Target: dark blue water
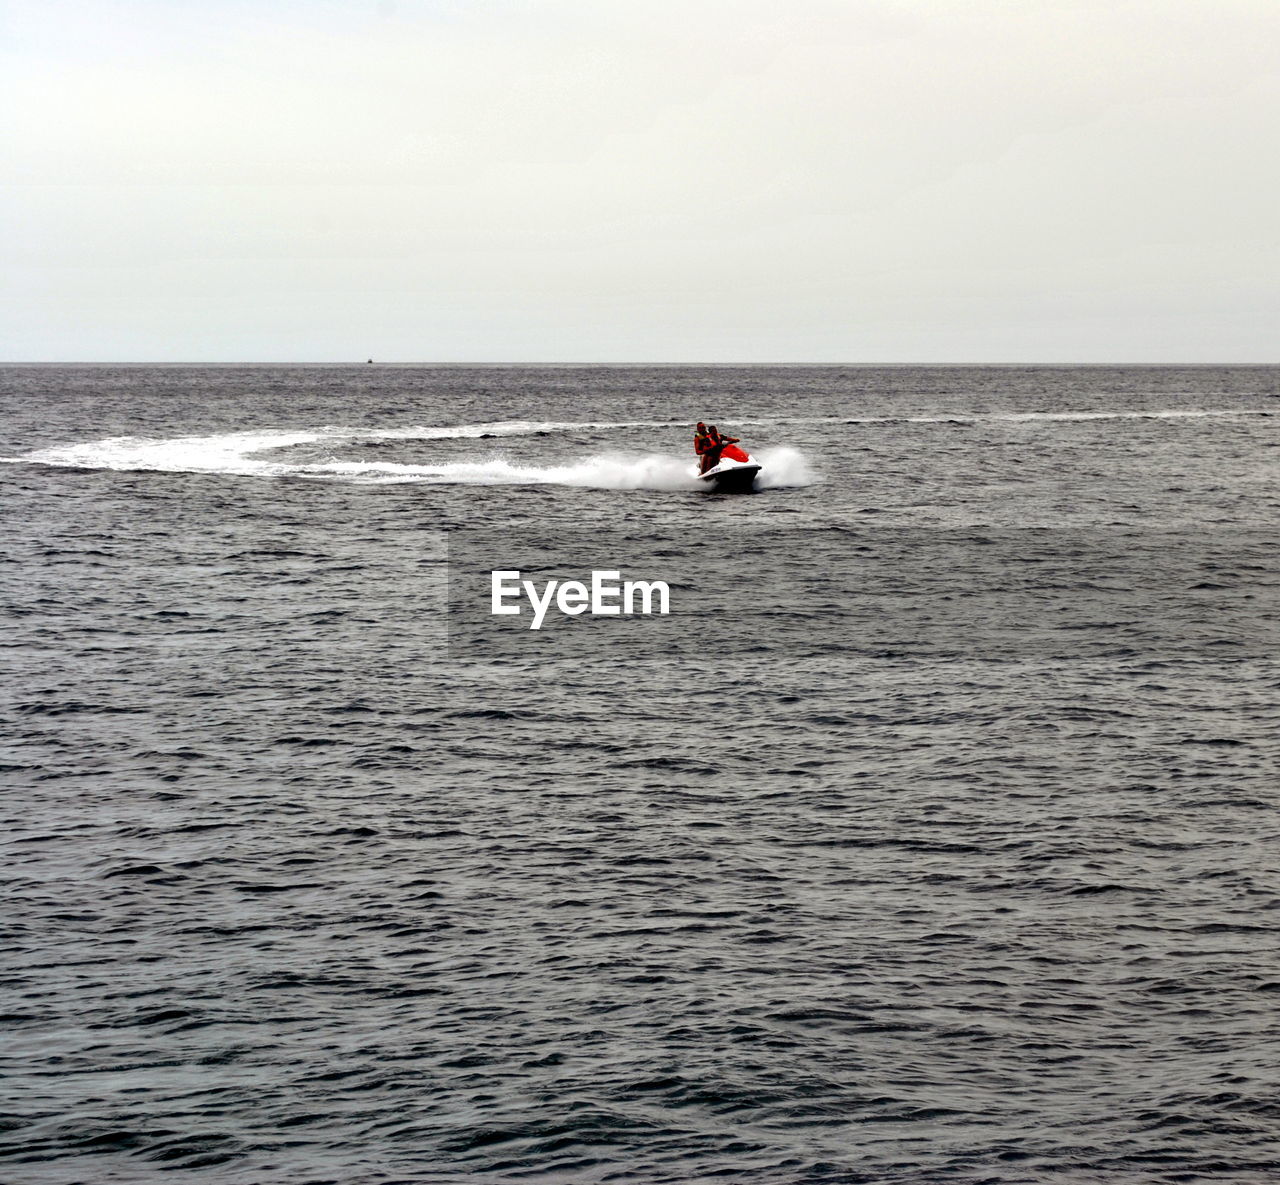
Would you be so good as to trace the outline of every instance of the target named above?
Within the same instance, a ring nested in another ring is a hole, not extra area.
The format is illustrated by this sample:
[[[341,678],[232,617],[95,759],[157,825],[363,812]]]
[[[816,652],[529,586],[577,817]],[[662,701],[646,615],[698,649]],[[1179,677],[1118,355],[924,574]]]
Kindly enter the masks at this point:
[[[1280,1177],[1280,834],[1277,818],[1279,372],[1274,368],[21,368],[1,371],[4,645],[3,1171],[4,1182],[932,1182],[1260,1182]],[[493,619],[472,593],[503,563],[562,575],[607,565],[671,579],[669,618]],[[766,487],[751,497],[708,496],[687,476],[693,421],[715,420],[766,461]]]

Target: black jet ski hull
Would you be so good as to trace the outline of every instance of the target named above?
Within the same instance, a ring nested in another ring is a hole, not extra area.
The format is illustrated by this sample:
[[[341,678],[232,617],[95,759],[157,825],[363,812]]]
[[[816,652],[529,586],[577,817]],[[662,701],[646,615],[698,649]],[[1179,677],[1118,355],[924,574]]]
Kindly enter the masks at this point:
[[[756,478],[762,467],[758,462],[751,460],[747,462],[723,461],[704,474],[699,475],[699,481],[716,492],[725,493],[746,493],[753,492]]]

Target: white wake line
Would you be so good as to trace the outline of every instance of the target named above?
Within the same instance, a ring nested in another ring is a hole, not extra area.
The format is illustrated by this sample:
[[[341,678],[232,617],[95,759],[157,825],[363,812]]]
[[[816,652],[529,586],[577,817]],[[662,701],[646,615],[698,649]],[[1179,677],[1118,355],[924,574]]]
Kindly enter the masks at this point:
[[[523,467],[501,460],[414,466],[375,461],[291,463],[260,458],[255,454],[324,441],[336,446],[392,440],[475,439],[603,429],[667,428],[689,430],[685,421],[520,421],[371,429],[328,425],[313,429],[272,429],[172,438],[118,437],[39,449],[20,456],[0,458],[0,462],[108,470],[213,473],[242,476],[340,477],[360,481],[418,481],[484,484],[554,484],[600,486],[604,488],[680,488],[693,482],[689,462],[662,455],[591,456],[575,463],[548,467]],[[964,423],[1003,422],[1020,423],[1128,419],[1175,419],[1271,415],[1259,409],[1167,409],[1136,411],[1077,411],[898,417],[763,418],[732,421],[735,427],[822,424]],[[813,479],[798,452],[776,450],[775,468],[793,471],[795,481],[785,478],[779,484],[807,484]]]
[[[516,436],[567,429],[646,426],[639,424],[568,424],[552,422],[511,421],[471,425],[377,429],[357,429],[329,426],[312,430],[266,430],[164,439],[119,437],[43,449],[4,461],[98,470],[137,471],[342,480],[357,483],[412,483],[482,485],[556,485],[608,489],[701,490],[692,459],[657,454],[598,454],[543,467],[524,465],[498,457],[453,462],[408,464],[373,460],[275,460],[260,454],[307,444],[349,445],[391,439],[438,439]],[[784,447],[756,450],[766,469],[759,481],[761,488],[808,485],[815,479],[800,453]]]
[[[503,421],[474,424],[376,429],[328,425],[313,429],[264,429],[200,436],[187,436],[170,438],[125,436],[47,447],[14,457],[0,457],[0,463],[35,463],[52,465],[100,467],[103,454],[137,454],[144,451],[158,459],[168,457],[176,460],[187,451],[231,454],[246,458],[253,453],[326,441],[337,444],[393,440],[474,439],[530,435],[579,429],[671,427],[677,424],[663,421],[599,422],[571,422]]]

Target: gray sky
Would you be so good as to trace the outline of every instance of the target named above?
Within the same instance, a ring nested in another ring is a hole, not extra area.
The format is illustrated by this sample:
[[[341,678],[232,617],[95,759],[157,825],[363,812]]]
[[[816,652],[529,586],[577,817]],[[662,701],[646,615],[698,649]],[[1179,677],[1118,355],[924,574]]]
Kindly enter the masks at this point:
[[[0,0],[1,357],[11,360],[848,362],[975,361],[1280,361],[1280,0],[252,0]]]

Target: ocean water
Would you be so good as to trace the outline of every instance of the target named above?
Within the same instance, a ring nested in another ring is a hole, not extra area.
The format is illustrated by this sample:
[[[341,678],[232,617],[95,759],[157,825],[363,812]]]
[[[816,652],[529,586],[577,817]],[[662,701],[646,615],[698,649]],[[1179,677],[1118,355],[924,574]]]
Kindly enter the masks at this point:
[[[1280,368],[543,368],[30,366],[0,370],[3,640],[3,1016],[0,1178],[7,1182],[840,1182],[1261,1182],[1280,1178],[1280,850],[1277,701],[1280,696]],[[492,616],[486,598],[495,566],[559,580],[605,568],[670,583],[669,616]],[[766,466],[754,496],[708,495],[691,477],[691,424],[703,418],[735,433]]]

